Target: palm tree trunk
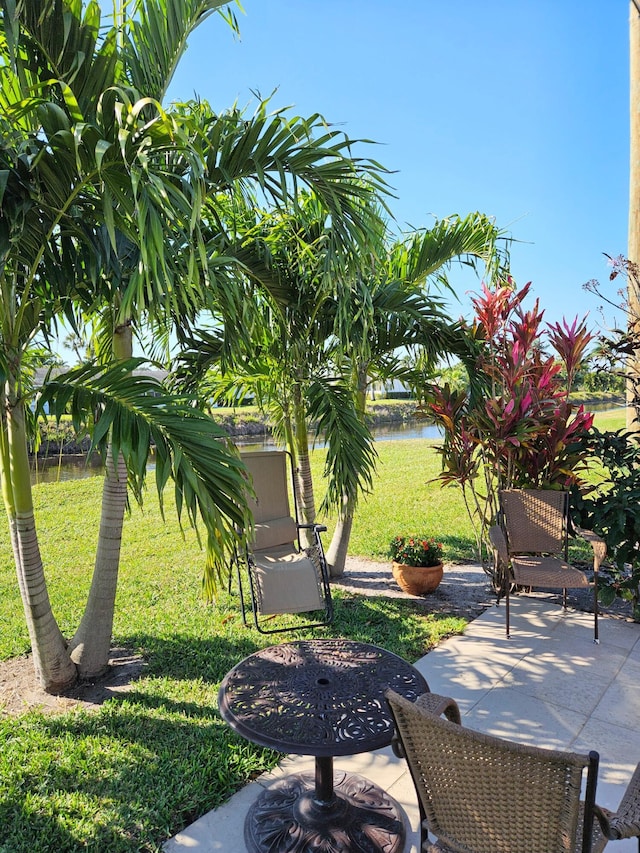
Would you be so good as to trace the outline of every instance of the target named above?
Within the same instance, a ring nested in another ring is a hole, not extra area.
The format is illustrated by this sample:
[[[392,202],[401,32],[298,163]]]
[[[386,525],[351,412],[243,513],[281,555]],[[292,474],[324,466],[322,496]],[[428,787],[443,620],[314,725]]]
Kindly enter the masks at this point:
[[[71,657],[75,663],[82,678],[97,677],[107,669],[110,655],[120,557],[123,524],[127,498],[127,476],[124,461],[120,456],[116,467],[109,446],[103,490],[100,530],[91,586],[85,610],[79,627],[70,643]]]
[[[82,678],[96,677],[106,670],[109,662],[120,559],[121,542],[127,498],[127,475],[124,461],[121,456],[114,461],[110,444],[108,448],[102,502],[101,521],[93,576],[87,604],[79,627],[70,643],[71,655]],[[116,328],[114,333],[113,346],[114,358],[123,359],[132,356],[132,330],[130,324],[126,323]]]
[[[293,400],[296,449],[296,481],[299,503],[300,520],[304,523],[310,524],[314,523],[316,518],[315,503],[311,470],[305,406],[301,391],[300,384],[295,384],[293,391]],[[310,547],[313,539],[309,531],[301,531],[301,544],[305,547]]]
[[[335,578],[340,577],[344,574],[355,510],[355,502],[346,495],[343,498],[343,503],[326,557],[330,577]],[[366,392],[368,385],[368,365],[362,363],[357,367],[356,380],[356,406],[360,419],[364,422],[366,410]]]
[[[326,559],[329,572],[331,578],[337,578],[343,576],[345,569],[348,550],[354,517],[354,510],[345,496],[343,509],[339,515],[329,548],[326,553]]]
[[[27,445],[24,405],[16,385],[10,379],[7,394],[6,422],[3,426],[1,459],[3,496],[8,518],[19,587],[31,643],[36,677],[46,691],[54,694],[62,692],[77,680],[77,671],[69,656],[65,641],[53,615],[38,543],[33,506]]]

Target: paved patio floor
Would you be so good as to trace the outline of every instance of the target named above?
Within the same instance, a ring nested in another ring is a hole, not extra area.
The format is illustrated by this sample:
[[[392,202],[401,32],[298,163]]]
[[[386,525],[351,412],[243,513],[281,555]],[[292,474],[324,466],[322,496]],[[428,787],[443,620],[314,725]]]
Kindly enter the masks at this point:
[[[640,625],[610,617],[601,617],[599,646],[593,643],[593,615],[570,610],[564,614],[556,599],[521,596],[512,600],[512,639],[505,639],[503,605],[492,607],[471,623],[463,636],[448,639],[416,663],[434,692],[454,697],[460,706],[464,725],[524,743],[586,752],[595,748],[601,755],[597,802],[614,810],[640,757]],[[164,853],[244,853],[243,824],[248,808],[265,787],[284,774],[313,769],[313,758],[286,757],[277,769],[245,787],[223,806],[207,814],[164,844]],[[405,809],[407,824],[406,853],[418,852],[418,809],[413,785],[403,762],[387,748],[372,753],[336,759],[334,768],[362,774],[387,790]],[[612,853],[638,851],[635,839],[609,843]]]

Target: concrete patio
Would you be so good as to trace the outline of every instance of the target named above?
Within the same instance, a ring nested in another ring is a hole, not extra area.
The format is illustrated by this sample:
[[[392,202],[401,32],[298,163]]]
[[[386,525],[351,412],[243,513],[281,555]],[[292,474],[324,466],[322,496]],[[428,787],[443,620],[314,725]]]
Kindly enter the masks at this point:
[[[600,646],[593,643],[593,615],[570,610],[564,614],[556,599],[542,596],[512,598],[512,639],[505,638],[503,605],[492,607],[470,623],[464,635],[447,640],[416,663],[434,692],[454,697],[460,706],[464,725],[525,743],[585,752],[596,748],[601,757],[597,802],[614,810],[640,757],[640,625],[608,616],[601,617]],[[284,774],[313,769],[313,758],[286,757],[277,769],[245,787],[223,806],[205,815],[164,844],[164,853],[244,853],[243,824],[248,808],[264,787]],[[376,752],[336,759],[335,769],[359,773],[385,788],[405,809],[407,824],[406,853],[418,852],[418,809],[413,785],[403,762],[388,748]],[[636,839],[609,843],[615,853],[637,851]]]

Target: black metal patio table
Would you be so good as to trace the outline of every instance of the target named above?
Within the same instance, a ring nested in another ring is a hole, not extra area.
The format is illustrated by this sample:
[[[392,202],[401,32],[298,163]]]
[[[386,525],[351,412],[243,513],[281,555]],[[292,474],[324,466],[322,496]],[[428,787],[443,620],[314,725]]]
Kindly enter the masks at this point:
[[[402,808],[381,788],[359,775],[340,772],[334,777],[333,758],[369,751],[390,745],[395,727],[384,694],[389,687],[412,701],[429,690],[427,682],[411,664],[382,648],[364,643],[337,639],[320,639],[281,644],[256,652],[237,664],[225,677],[218,692],[221,716],[240,734],[255,743],[287,753],[315,756],[315,774],[293,774],[267,788],[250,808],[245,823],[245,843],[250,853],[303,853],[307,851],[370,853],[398,853],[403,849],[405,834]]]

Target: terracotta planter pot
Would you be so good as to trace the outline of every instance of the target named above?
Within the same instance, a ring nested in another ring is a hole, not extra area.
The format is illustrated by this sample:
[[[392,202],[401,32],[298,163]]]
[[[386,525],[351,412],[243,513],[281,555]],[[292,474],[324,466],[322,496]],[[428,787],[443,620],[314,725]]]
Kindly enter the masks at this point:
[[[410,566],[392,561],[392,570],[393,576],[401,589],[409,594],[418,596],[428,594],[434,592],[442,580],[443,574],[443,564],[440,563],[434,566],[425,567],[417,566]]]

